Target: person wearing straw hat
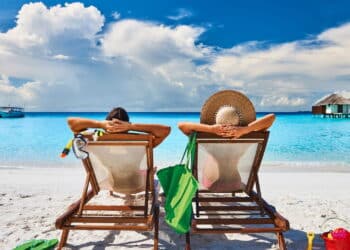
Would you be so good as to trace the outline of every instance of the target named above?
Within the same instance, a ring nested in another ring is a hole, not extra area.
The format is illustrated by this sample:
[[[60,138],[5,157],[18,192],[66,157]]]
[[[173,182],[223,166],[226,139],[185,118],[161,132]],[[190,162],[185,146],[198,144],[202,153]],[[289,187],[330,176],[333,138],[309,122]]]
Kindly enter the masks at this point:
[[[239,92],[231,90],[225,90],[213,94],[204,104],[201,111],[200,119],[200,123],[186,122],[181,122],[177,125],[184,134],[188,135],[194,132],[203,132],[215,134],[222,137],[238,138],[253,131],[262,131],[267,130],[273,123],[276,117],[271,113],[257,120],[254,107],[252,103],[246,96]],[[247,143],[232,151],[228,152],[224,149],[219,150],[209,147],[205,149],[200,148],[199,150],[205,150],[206,157],[204,161],[203,171],[200,171],[200,181],[203,186],[211,191],[238,190],[242,188],[241,177],[237,167],[240,161],[244,159],[246,152],[248,152],[250,147]]]
[[[202,107],[200,118],[200,123],[186,122],[182,122],[178,123],[178,127],[184,134],[188,135],[194,132],[204,132],[216,134],[223,137],[227,137],[238,138],[253,131],[263,131],[268,129],[273,123],[275,119],[275,114],[269,114],[261,118],[256,119],[256,113],[252,102],[243,94],[237,91],[231,90],[224,90],[216,93],[209,97]]]

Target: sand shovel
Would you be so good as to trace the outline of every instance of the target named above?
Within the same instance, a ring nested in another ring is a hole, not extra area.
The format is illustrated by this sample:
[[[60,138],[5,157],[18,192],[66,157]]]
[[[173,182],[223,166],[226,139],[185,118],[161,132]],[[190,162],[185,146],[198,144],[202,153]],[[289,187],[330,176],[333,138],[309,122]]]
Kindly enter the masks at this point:
[[[307,250],[312,250],[313,245],[313,241],[315,236],[314,232],[308,232],[306,233],[308,241],[308,245]]]

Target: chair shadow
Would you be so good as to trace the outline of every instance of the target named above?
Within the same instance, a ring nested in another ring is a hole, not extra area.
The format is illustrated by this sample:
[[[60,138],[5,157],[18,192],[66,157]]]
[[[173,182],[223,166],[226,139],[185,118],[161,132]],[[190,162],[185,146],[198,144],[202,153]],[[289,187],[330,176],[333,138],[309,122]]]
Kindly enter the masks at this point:
[[[242,240],[242,237],[239,237],[239,234],[230,234],[230,239],[224,234],[191,234],[191,249],[200,249],[204,250],[208,249],[245,249],[249,250],[254,249],[254,250],[279,249],[276,233],[252,233],[248,235],[253,239],[246,240]],[[291,229],[284,233],[287,249],[296,250],[307,249],[307,241],[306,232],[295,229]],[[163,234],[163,240],[160,240],[159,247],[161,249],[184,249],[185,245],[185,235],[179,235],[170,230],[165,230],[169,239],[164,238]],[[315,235],[313,243],[313,250],[321,250],[325,249],[324,242],[320,235]],[[164,230],[161,231],[164,235]]]
[[[253,233],[249,235],[251,239],[247,240],[238,239],[234,236],[238,234],[232,234],[229,239],[225,234],[191,234],[191,248],[196,250],[199,249],[203,250],[220,249],[245,249],[264,250],[268,249],[273,250],[278,249],[277,236],[273,233]],[[131,248],[153,249],[153,232],[138,232],[145,237],[142,239],[128,241],[119,243],[117,238],[121,231],[109,231],[108,235],[99,241],[94,241],[76,245],[67,244],[67,248],[72,249],[79,249],[89,247],[94,250],[115,249],[123,247],[133,249]],[[159,241],[159,249],[185,249],[185,235],[181,235],[174,232],[161,218],[160,222]],[[284,233],[287,249],[296,250],[307,249],[307,243],[306,232],[294,229],[291,229]],[[315,235],[313,243],[313,250],[320,250],[325,249],[323,241],[320,235]]]

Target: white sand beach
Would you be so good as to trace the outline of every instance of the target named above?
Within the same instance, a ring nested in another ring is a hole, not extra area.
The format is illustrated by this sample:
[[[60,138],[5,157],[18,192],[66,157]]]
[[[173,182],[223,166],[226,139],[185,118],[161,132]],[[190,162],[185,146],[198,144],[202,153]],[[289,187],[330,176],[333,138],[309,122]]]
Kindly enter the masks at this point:
[[[57,216],[61,214],[71,203],[79,198],[83,184],[85,174],[82,168],[65,168],[0,168],[0,249],[10,249],[27,240],[35,238],[47,239],[60,237],[60,231],[55,229],[54,223]],[[312,231],[318,234],[327,230],[338,227],[350,227],[345,221],[350,222],[350,171],[328,171],[324,169],[320,171],[315,168],[310,168],[306,171],[301,168],[284,167],[282,172],[277,167],[263,167],[260,176],[263,197],[271,204],[275,206],[279,212],[289,220],[291,228],[285,235],[288,249],[306,249],[306,242],[305,232]],[[152,249],[152,233],[123,232],[115,231],[76,231],[69,234],[67,249]],[[191,244],[193,249],[276,249],[276,239],[274,234],[254,234],[250,235],[227,234],[223,235],[192,235]],[[160,249],[181,249],[184,245],[184,237],[173,232],[163,221],[161,216],[160,235]],[[314,243],[314,249],[324,249],[322,240],[317,234]]]

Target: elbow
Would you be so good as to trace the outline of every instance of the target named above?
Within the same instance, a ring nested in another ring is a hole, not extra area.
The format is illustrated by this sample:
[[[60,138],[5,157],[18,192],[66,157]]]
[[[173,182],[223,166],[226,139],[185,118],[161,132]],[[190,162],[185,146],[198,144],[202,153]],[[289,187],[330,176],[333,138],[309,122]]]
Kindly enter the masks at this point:
[[[75,132],[75,129],[76,119],[72,117],[70,117],[67,119],[67,123],[70,129],[74,132]]]
[[[274,122],[276,118],[274,114],[270,114],[266,116],[266,120],[265,124],[267,125],[265,125],[263,130],[267,130],[271,127]]]
[[[178,127],[183,133],[187,134],[188,132],[188,130],[186,124],[187,123],[181,122],[178,123]]]
[[[180,122],[178,123],[178,127],[181,131],[183,129],[184,123]]]
[[[74,123],[74,118],[70,117],[67,119],[67,123],[70,128],[72,128]]]
[[[165,139],[170,133],[171,129],[169,126],[162,126],[158,129],[158,133],[157,134],[153,134],[157,137],[161,139],[161,141]]]
[[[169,135],[171,131],[171,127],[167,126],[165,126],[164,131],[164,138],[165,138]]]
[[[154,147],[158,146],[158,145],[164,141],[166,137],[170,134],[171,128],[168,126],[162,126],[162,129],[158,131],[162,131],[161,133],[159,132],[159,133],[156,137],[155,135]]]
[[[270,126],[274,123],[275,119],[276,119],[275,114],[269,114]]]

